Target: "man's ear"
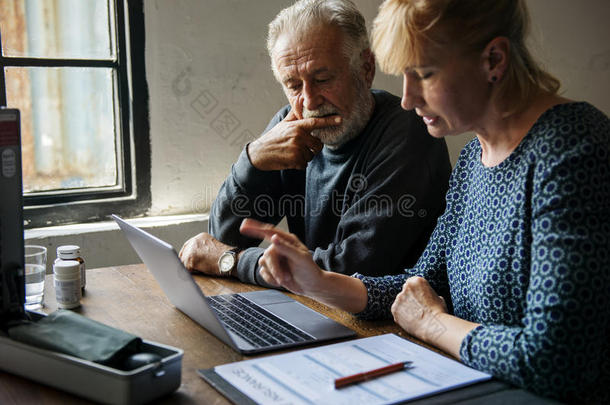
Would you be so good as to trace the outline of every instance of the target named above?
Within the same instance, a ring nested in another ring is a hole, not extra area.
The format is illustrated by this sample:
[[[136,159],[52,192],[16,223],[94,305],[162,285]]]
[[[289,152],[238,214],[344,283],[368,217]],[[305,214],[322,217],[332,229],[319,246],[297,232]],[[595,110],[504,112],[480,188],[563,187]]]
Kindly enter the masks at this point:
[[[483,59],[484,70],[487,76],[487,80],[491,83],[500,81],[503,77],[508,66],[510,49],[510,42],[508,38],[504,37],[497,37],[492,39],[485,48],[482,55]]]
[[[373,52],[368,48],[362,52],[361,56],[363,63],[362,68],[363,66],[363,71],[365,80],[368,88],[371,88],[375,74],[376,65],[375,64],[375,58]]]

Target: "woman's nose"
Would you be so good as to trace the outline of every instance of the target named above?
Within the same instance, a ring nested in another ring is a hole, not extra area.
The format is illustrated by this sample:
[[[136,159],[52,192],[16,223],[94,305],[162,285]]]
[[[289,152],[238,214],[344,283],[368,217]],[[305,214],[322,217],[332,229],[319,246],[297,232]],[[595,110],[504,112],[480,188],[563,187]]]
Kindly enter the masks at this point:
[[[401,102],[401,107],[406,110],[411,110],[422,105],[421,95],[419,89],[419,85],[414,78],[410,77],[408,73],[403,73],[403,90]]]

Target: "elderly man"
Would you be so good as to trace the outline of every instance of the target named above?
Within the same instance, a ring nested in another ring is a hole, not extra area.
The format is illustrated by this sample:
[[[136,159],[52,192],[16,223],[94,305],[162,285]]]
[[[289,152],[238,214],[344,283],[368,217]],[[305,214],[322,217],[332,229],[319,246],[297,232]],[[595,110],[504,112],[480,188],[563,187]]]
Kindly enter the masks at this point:
[[[209,221],[209,233],[202,233],[187,241],[179,254],[187,269],[212,275],[237,277],[244,282],[265,285],[258,273],[258,260],[263,252],[258,241],[239,234],[240,223],[245,216],[276,224],[285,216],[290,230],[306,243],[319,267],[347,274],[358,271],[370,275],[393,274],[413,265],[423,250],[443,208],[451,168],[445,142],[431,137],[415,113],[401,110],[399,98],[386,92],[370,90],[375,72],[375,60],[370,50],[364,19],[350,0],[301,0],[280,12],[269,26],[268,47],[273,73],[282,86],[289,103],[274,116],[262,136],[247,145],[221,188],[212,208]]]

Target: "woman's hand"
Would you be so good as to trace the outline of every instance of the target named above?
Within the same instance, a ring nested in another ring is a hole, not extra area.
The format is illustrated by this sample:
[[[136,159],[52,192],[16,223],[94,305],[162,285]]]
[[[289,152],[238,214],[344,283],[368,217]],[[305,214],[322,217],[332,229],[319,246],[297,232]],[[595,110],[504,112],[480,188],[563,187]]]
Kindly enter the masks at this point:
[[[285,232],[268,224],[250,219],[245,219],[240,228],[240,232],[248,236],[267,240],[272,242],[259,260],[260,274],[266,282],[272,285],[283,287],[294,293],[303,295],[314,296],[319,291],[324,271],[317,266],[306,246],[293,234]]]
[[[438,296],[426,280],[421,277],[410,277],[406,281],[401,292],[397,296],[391,308],[395,322],[412,335],[426,342],[432,342],[447,330],[446,326],[442,322],[442,315],[448,312],[444,299]]]
[[[242,223],[240,230],[245,235],[270,241],[271,245],[267,248],[259,261],[261,275],[267,283],[277,286],[281,286],[296,294],[305,295],[323,303],[353,313],[358,313],[365,309],[367,302],[367,292],[363,282],[356,278],[323,270],[315,263],[309,250],[296,236],[276,228],[272,225],[246,218]]]
[[[402,290],[397,296],[391,308],[395,322],[411,335],[442,350],[460,360],[460,349],[462,342],[469,332],[480,325],[469,321],[461,319],[449,314],[444,299],[438,295],[424,278],[415,276],[407,279]]]

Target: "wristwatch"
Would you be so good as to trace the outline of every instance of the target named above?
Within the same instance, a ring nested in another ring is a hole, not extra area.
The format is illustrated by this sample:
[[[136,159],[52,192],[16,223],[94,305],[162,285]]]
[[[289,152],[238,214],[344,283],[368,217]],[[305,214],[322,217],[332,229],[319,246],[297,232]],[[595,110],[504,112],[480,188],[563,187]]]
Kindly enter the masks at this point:
[[[220,275],[227,277],[231,275],[234,270],[237,266],[238,254],[240,250],[239,248],[232,248],[222,253],[218,261],[218,264]]]

